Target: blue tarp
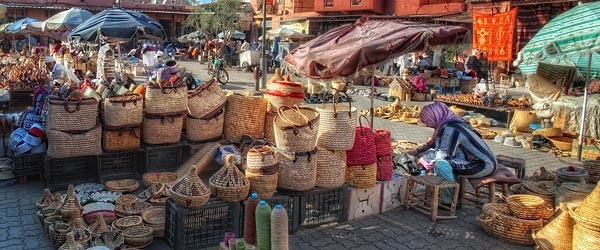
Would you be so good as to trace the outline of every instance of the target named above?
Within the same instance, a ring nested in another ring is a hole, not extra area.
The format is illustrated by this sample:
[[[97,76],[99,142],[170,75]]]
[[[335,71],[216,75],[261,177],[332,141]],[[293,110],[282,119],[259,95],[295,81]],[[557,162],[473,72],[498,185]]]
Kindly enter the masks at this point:
[[[25,18],[17,21],[6,27],[5,32],[6,34],[14,33],[12,34],[17,33],[20,31],[21,31],[21,26],[24,24],[35,22],[39,22],[39,20],[32,18]]]

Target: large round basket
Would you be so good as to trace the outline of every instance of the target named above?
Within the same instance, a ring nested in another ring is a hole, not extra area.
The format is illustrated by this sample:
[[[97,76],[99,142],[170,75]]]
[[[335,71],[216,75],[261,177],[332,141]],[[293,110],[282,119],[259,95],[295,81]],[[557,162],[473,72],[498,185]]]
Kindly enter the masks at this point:
[[[376,186],[377,178],[377,165],[375,162],[374,164],[362,165],[348,165],[346,169],[345,176],[346,183],[347,183],[357,188],[368,188]]]
[[[573,238],[573,228],[574,222],[568,213],[568,209],[566,204],[562,202],[561,209],[559,215],[541,229],[534,232],[533,234],[533,238],[538,246],[542,249],[547,250],[568,250],[572,249]]]
[[[152,227],[144,226],[135,226],[137,227],[132,227],[125,230],[122,234],[126,245],[134,247],[138,247],[143,248],[148,246],[152,243],[154,230]]]
[[[547,208],[554,210],[555,199],[555,195],[558,187],[553,181],[523,181],[523,194],[529,194],[534,195],[544,199]]]
[[[543,224],[543,220],[523,220],[511,216],[507,204],[489,203],[482,206],[482,215],[480,218],[484,231],[496,238],[513,244],[530,246],[535,244],[535,243],[532,237],[532,232],[537,229],[542,228]]]
[[[285,106],[292,107],[290,106],[300,105],[303,101],[305,97],[305,93],[302,84],[289,81],[273,81],[267,88],[265,94],[271,105],[277,108]]]
[[[197,208],[202,206],[206,204],[210,198],[211,192],[206,186],[203,182],[198,175],[197,168],[194,166],[192,166],[185,175],[176,181],[172,186],[167,188],[167,194],[179,205],[183,207],[192,208]]]
[[[140,215],[143,210],[152,206],[151,204],[147,202],[138,201],[130,204],[126,204],[122,206],[116,206],[115,209],[116,212],[118,217],[125,217],[129,216]]]
[[[241,172],[233,162],[234,156],[230,154],[226,156],[224,166],[218,171],[210,177],[209,182],[212,193],[221,200],[229,202],[238,202],[247,199],[250,188],[250,183],[243,173]]]
[[[278,110],[278,114],[275,118],[274,123],[275,140],[277,147],[283,150],[291,152],[306,152],[315,149],[317,141],[317,134],[319,127],[319,114],[315,109],[304,107],[301,108],[297,106],[293,108],[287,107],[282,107]]]
[[[316,147],[313,151],[307,152],[299,152],[293,153],[280,151],[276,151],[276,157],[279,162],[279,173],[277,185],[279,189],[293,191],[304,191],[309,190],[315,187],[316,181],[317,160],[316,155],[317,150]]]
[[[116,231],[112,230],[114,231],[110,231],[103,233],[94,239],[93,244],[95,246],[104,246],[110,249],[120,249],[124,244],[124,238],[121,232]]]
[[[531,195],[513,195],[506,198],[506,202],[512,215],[520,219],[534,220],[538,220],[544,217],[546,213],[546,208],[545,203],[543,199],[537,196]]]
[[[346,151],[341,150],[339,151],[334,151],[322,148],[319,147],[316,155],[317,161],[316,186],[323,188],[336,188],[344,185],[345,180],[346,162]]]
[[[139,226],[143,225],[143,220],[141,216],[129,216],[121,218],[120,218],[112,222],[112,226],[115,230],[122,231],[127,229],[131,227]]]
[[[130,193],[135,192],[139,188],[139,184],[138,181],[131,179],[120,179],[122,180],[117,180],[107,181],[105,184],[106,189],[110,191],[117,192],[126,193]]]
[[[149,188],[157,184],[168,184],[176,181],[178,177],[176,173],[170,172],[150,172],[152,173],[147,173],[143,175],[143,185],[147,188]]]
[[[144,223],[148,226],[152,227],[154,231],[154,237],[159,238],[165,238],[165,207],[160,207],[156,206],[147,209],[142,212],[142,216]]]

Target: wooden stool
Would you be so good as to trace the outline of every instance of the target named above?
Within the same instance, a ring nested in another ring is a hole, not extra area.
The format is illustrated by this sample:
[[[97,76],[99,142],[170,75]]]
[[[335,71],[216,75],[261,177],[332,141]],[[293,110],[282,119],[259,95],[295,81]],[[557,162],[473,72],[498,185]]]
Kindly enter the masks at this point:
[[[435,222],[439,219],[450,219],[457,218],[455,214],[460,186],[458,183],[451,182],[440,177],[431,175],[422,175],[420,176],[410,176],[407,180],[407,186],[405,198],[405,205],[406,209],[413,208],[425,214],[430,214],[433,222]],[[440,193],[440,189],[453,189],[454,192],[451,203],[449,207],[439,202]],[[450,215],[438,215],[438,207],[446,208],[450,211]],[[419,185],[425,186],[425,193],[421,193],[416,190]]]
[[[489,203],[496,203],[496,185],[502,185],[502,193],[506,198],[509,193],[509,185],[506,183],[502,183],[492,182],[488,184],[477,187],[473,187],[474,192],[467,190],[467,178],[463,177],[460,177],[460,187],[461,201],[461,205],[464,205],[467,200],[472,201],[478,204],[481,203],[480,197],[484,194],[488,196]],[[482,188],[488,189],[482,191]],[[468,196],[475,196],[471,197]]]

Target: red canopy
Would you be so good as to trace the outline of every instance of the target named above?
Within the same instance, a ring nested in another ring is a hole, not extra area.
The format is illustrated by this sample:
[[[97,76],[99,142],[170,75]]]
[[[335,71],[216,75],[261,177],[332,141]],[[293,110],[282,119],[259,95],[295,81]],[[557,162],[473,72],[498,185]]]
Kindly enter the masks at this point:
[[[458,26],[444,26],[433,24],[394,20],[390,21],[381,21],[369,20],[364,16],[354,24],[343,25],[327,32],[298,47],[285,58],[286,62],[294,66],[296,70],[310,78],[326,79],[340,76],[344,77],[349,76],[367,66],[380,63],[393,56],[397,56],[416,51],[424,50],[431,46],[469,42],[468,29]]]

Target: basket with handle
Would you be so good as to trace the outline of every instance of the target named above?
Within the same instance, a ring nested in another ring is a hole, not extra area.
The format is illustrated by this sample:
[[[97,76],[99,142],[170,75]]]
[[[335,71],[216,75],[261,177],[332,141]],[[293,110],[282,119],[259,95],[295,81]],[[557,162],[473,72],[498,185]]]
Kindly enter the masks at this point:
[[[532,237],[532,232],[543,227],[543,220],[524,220],[511,216],[510,212],[506,204],[493,203],[483,204],[482,211],[482,215],[478,218],[482,223],[482,227],[487,233],[500,240],[514,244],[531,246],[535,244],[535,243]]]
[[[314,188],[316,184],[317,162],[316,156],[317,148],[315,148],[308,152],[289,152],[276,148],[274,148],[276,152],[276,157],[279,163],[279,173],[277,185],[278,189],[293,191],[305,191]]]
[[[355,128],[355,133],[353,146],[351,150],[347,151],[347,161],[348,165],[355,165],[372,164],[377,162],[377,158],[375,138],[375,134],[372,130],[371,125],[368,120],[366,116],[361,115],[359,119],[359,126]],[[368,127],[363,126],[361,121],[363,117],[369,125]]]
[[[110,129],[104,128],[102,132],[102,149],[107,152],[132,151],[140,149],[141,143],[141,127],[126,127],[128,128],[114,129]]]
[[[48,140],[48,144],[47,155],[53,158],[69,158],[81,156],[87,156],[100,155],[102,152],[101,140],[102,132],[102,127],[99,125],[92,129],[87,131],[70,131],[48,130],[46,131]]]
[[[345,176],[346,183],[347,183],[357,188],[368,188],[376,186],[377,180],[377,163],[372,164],[356,165],[348,165],[346,169]]]
[[[235,93],[227,96],[227,104],[225,109],[224,138],[230,142],[237,142],[241,141],[243,135],[247,135],[253,138],[260,138],[263,136],[267,103],[266,99],[257,97],[247,96]]]
[[[167,84],[161,85],[162,84],[154,85],[152,84],[147,87],[145,94],[145,101],[144,112],[148,114],[167,114],[171,115],[176,114],[183,114],[187,113],[188,107],[188,101],[187,88],[186,84],[180,82],[176,84],[169,82]]]
[[[247,198],[250,188],[250,183],[243,173],[237,167],[233,162],[233,155],[227,155],[225,159],[225,163],[222,168],[210,177],[209,183],[212,193],[221,200],[229,202],[236,202],[241,201]]]
[[[317,161],[316,186],[322,188],[335,188],[339,187],[343,185],[345,180],[346,162],[346,151],[340,150],[335,151],[323,148],[318,148],[316,155]]]
[[[223,134],[224,118],[224,111],[222,110],[214,116],[205,119],[197,118],[188,115],[185,123],[186,127],[186,140],[193,142],[202,142],[220,140]]]
[[[77,98],[73,97],[64,99],[56,97],[49,97],[45,106],[47,110],[46,125],[46,130],[77,131],[86,131],[92,129],[96,126],[98,115],[98,101],[93,98]]]
[[[323,100],[323,104],[315,109],[320,113],[319,122],[320,126],[319,127],[317,143],[319,147],[331,150],[350,150],[353,146],[357,121],[358,117],[357,113],[357,109],[351,106],[350,101],[347,105],[343,104],[338,104],[336,101],[340,94],[347,95],[345,92],[334,92],[334,101],[332,105],[326,104]]]
[[[226,104],[227,98],[225,93],[214,78],[209,81],[203,83],[195,89],[187,92],[188,102],[188,112],[189,116],[196,118],[204,118],[208,115],[222,108]]]
[[[144,142],[147,144],[163,144],[176,143],[181,140],[181,134],[183,127],[183,115],[153,115],[145,114],[144,117],[143,126],[143,130],[142,134]]]
[[[521,194],[517,195],[513,195],[506,198],[506,203],[512,215],[518,218],[523,219],[534,220],[538,220],[544,217],[547,212],[545,202],[542,198],[532,195]]]
[[[380,181],[384,181],[391,180],[393,175],[393,171],[394,165],[392,157],[390,153],[389,155],[379,156],[377,156],[377,180]]]
[[[210,197],[211,193],[210,189],[206,187],[206,186],[200,178],[197,170],[196,166],[192,166],[185,175],[176,181],[172,186],[167,188],[167,194],[178,204],[183,207],[192,208],[196,208],[201,207],[207,203]]]
[[[278,163],[273,149],[269,146],[252,146],[246,155],[246,167],[245,174],[251,185],[250,192],[259,194],[260,197],[268,199],[272,197],[275,192],[277,187],[278,171]]]
[[[274,129],[275,141],[278,148],[291,152],[306,152],[312,150],[316,147],[317,139],[317,133],[319,129],[319,114],[315,109],[295,106],[296,107],[282,107],[278,109],[278,113],[274,120]]]
[[[126,95],[113,96],[106,98],[104,102],[104,125],[108,128],[117,128],[139,126],[142,124],[143,119],[144,99],[142,95],[138,94],[124,94]]]

